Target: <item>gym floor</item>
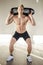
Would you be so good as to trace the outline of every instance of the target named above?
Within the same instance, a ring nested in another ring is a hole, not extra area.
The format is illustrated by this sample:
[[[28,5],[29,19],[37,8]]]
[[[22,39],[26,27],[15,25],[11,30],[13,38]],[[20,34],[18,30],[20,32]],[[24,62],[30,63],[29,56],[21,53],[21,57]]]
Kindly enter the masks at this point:
[[[20,48],[19,46],[15,47],[15,49],[13,53],[14,55],[14,60],[10,62],[7,63],[6,60],[9,55],[8,46],[0,46],[0,65],[43,65],[43,52],[40,50],[34,49],[33,47],[32,51],[32,55],[31,53],[32,59],[32,63],[28,63],[26,59],[27,53],[26,49],[21,48],[23,47]]]

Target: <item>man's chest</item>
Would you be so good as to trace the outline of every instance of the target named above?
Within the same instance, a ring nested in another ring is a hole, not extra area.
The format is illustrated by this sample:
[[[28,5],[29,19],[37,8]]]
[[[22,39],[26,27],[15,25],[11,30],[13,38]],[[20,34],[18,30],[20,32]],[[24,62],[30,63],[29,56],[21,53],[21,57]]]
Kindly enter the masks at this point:
[[[16,18],[15,21],[16,24],[21,25],[25,25],[27,23],[27,19],[25,18]]]

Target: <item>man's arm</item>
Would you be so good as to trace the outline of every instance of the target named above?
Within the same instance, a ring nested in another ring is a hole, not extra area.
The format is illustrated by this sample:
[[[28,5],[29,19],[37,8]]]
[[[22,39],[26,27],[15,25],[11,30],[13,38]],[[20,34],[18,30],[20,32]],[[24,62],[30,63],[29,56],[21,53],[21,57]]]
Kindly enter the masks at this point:
[[[13,17],[15,16],[10,13],[7,18],[5,22],[6,25],[11,24],[13,21]]]
[[[35,21],[32,15],[32,14],[33,13],[29,14],[28,18],[29,18],[31,24],[34,26],[36,25]]]

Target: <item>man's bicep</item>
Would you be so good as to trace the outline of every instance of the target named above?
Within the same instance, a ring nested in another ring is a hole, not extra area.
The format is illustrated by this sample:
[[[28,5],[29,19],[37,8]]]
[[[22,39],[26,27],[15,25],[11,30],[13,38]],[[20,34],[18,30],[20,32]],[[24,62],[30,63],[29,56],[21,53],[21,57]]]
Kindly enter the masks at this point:
[[[9,24],[10,24],[15,20],[11,19],[9,20]]]

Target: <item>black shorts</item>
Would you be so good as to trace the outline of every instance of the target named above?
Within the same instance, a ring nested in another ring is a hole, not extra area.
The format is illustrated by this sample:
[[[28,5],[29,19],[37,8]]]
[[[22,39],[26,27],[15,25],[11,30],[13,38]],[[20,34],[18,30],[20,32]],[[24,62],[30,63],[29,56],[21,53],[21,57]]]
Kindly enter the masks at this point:
[[[23,33],[18,33],[16,30],[13,36],[17,41],[20,37],[23,37],[25,41],[27,38],[31,38],[30,37],[27,31],[26,31]]]

